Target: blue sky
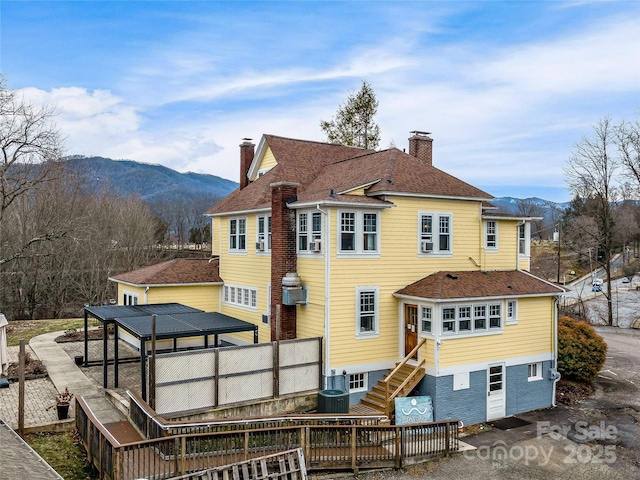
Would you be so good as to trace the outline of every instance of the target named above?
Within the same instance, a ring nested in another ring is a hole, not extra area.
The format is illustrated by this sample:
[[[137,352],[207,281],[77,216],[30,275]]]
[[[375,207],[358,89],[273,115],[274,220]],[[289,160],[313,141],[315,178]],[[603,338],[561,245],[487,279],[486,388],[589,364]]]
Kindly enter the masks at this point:
[[[162,164],[177,170],[212,174],[239,181],[239,145],[245,136],[257,142],[263,133],[320,141],[325,138],[318,124],[331,118],[340,104],[366,80],[373,86],[380,104],[376,119],[382,131],[381,148],[406,148],[411,130],[430,131],[434,140],[434,165],[496,196],[539,197],[556,201],[569,200],[562,168],[576,144],[602,116],[635,121],[640,113],[640,1],[477,1],[261,2],[237,1],[31,1],[3,0],[0,4],[0,69],[10,89],[20,90],[32,102],[53,105],[58,109],[57,125],[65,140],[66,152]]]

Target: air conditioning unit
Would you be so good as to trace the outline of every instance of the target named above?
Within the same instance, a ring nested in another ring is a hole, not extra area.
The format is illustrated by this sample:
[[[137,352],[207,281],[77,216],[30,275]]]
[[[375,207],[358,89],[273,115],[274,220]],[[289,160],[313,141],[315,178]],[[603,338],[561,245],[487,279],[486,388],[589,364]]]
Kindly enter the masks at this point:
[[[421,240],[421,252],[424,253],[429,253],[433,251],[433,242],[423,240],[422,242]]]
[[[264,251],[264,242],[262,241],[258,241],[260,242],[256,242],[256,250],[259,251]]]
[[[310,251],[315,252],[321,252],[321,242],[319,241],[313,241],[315,242],[310,242]]]
[[[262,323],[266,324],[270,324],[270,314],[262,314]]]

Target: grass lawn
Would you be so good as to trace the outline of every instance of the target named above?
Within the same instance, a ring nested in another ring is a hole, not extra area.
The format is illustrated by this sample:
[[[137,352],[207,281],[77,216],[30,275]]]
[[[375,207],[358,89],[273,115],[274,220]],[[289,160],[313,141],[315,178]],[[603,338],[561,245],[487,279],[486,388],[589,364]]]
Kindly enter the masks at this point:
[[[20,339],[24,339],[27,345],[30,339],[41,334],[58,331],[64,331],[72,329],[80,330],[84,329],[84,318],[75,318],[73,319],[30,320],[22,321],[9,321],[7,328],[7,346],[15,346],[19,345]],[[89,320],[89,326],[94,326],[100,324],[95,320]]]
[[[56,472],[66,480],[91,480],[98,479],[98,473],[87,463],[84,449],[81,444],[75,442],[73,432],[63,432],[59,433],[33,433],[25,435],[25,440]]]

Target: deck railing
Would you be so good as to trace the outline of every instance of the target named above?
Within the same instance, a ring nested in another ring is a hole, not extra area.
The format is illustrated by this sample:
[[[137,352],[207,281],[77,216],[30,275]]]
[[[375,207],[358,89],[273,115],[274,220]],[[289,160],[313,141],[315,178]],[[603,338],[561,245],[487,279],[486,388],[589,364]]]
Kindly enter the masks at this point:
[[[183,434],[204,433],[209,433],[236,430],[267,428],[279,428],[285,426],[320,425],[332,424],[337,425],[377,425],[390,423],[388,417],[384,415],[349,415],[323,414],[285,415],[280,417],[233,419],[209,421],[191,421],[185,422],[168,420],[157,414],[136,392],[126,391],[130,399],[129,418],[130,423],[135,426],[144,439],[152,439]]]
[[[121,445],[97,420],[81,397],[77,402],[76,415],[77,425],[90,461],[98,468],[101,478],[108,480],[132,480],[142,478],[166,479],[197,471],[235,463],[296,448],[302,448],[308,470],[349,469],[357,473],[359,469],[391,467],[399,468],[437,456],[445,456],[458,449],[458,421],[435,422],[426,424],[397,426],[387,425],[325,425],[279,426],[275,428],[267,428],[174,435]]]

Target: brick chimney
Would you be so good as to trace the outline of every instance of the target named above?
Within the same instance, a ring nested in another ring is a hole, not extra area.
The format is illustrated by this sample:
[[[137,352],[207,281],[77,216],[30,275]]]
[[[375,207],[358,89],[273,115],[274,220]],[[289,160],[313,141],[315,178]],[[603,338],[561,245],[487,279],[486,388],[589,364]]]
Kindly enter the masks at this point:
[[[250,167],[254,157],[254,145],[249,138],[244,138],[242,144],[240,144],[240,189],[244,188],[249,184],[248,173]]]
[[[433,139],[429,136],[430,132],[412,131],[412,135],[409,139],[409,154],[421,160],[429,165],[432,165],[432,145]]]
[[[295,200],[299,184],[290,182],[278,182],[271,184],[271,212],[272,230],[271,259],[271,340],[276,342],[279,327],[280,340],[295,339],[297,318],[295,305],[282,305],[283,297],[283,278],[288,273],[297,272],[296,225],[296,212],[287,207],[287,203]],[[276,319],[276,305],[280,305],[280,320],[278,326]]]

